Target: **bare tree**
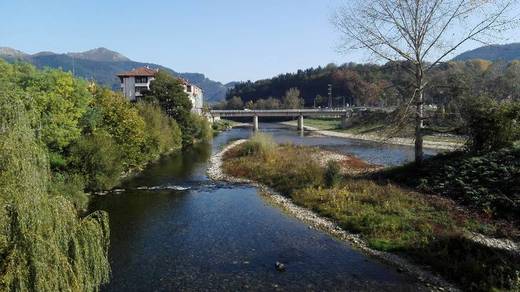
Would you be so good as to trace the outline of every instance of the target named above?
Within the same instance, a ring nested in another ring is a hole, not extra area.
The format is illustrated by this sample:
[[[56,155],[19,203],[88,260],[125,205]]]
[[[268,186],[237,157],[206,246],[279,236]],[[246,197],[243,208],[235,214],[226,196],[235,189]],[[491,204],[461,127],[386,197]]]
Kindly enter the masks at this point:
[[[510,13],[517,0],[512,0],[350,0],[347,5],[339,8],[334,17],[333,22],[345,39],[344,49],[367,49],[374,55],[387,61],[405,61],[410,65],[405,67],[414,79],[413,93],[409,101],[408,106],[415,104],[415,162],[421,164],[423,157],[424,115],[423,110],[424,90],[427,85],[426,76],[431,69],[468,41],[486,42],[504,30],[512,28],[517,23]]]

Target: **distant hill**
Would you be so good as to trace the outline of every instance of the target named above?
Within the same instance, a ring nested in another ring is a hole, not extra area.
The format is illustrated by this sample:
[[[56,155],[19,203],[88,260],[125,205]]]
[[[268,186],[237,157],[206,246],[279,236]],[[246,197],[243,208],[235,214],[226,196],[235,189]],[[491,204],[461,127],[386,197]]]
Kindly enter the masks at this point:
[[[119,80],[116,76],[118,72],[131,70],[138,67],[148,66],[154,68],[159,68],[167,71],[176,76],[181,77],[200,87],[204,90],[205,101],[210,103],[217,102],[224,99],[229,88],[232,87],[233,83],[226,85],[219,82],[208,79],[204,74],[198,73],[180,73],[166,67],[156,64],[133,61],[121,54],[105,48],[99,48],[77,53],[72,53],[60,54],[52,52],[41,52],[31,55],[15,49],[6,47],[0,47],[0,57],[10,62],[21,61],[25,61],[31,63],[39,68],[49,67],[52,68],[60,68],[65,71],[72,71],[76,76],[95,81],[102,85],[117,89],[119,88]]]
[[[505,61],[520,60],[520,43],[511,43],[513,44],[499,45],[493,45],[481,47],[476,49],[465,52],[461,54],[454,58],[454,60],[461,61],[469,60],[474,59],[480,59],[492,61]]]

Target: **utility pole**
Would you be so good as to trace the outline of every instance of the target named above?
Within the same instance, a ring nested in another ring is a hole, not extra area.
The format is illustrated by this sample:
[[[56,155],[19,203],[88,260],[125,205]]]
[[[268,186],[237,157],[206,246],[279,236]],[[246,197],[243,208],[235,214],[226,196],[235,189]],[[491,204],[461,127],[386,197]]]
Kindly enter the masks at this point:
[[[328,84],[328,97],[329,101],[328,104],[329,108],[332,108],[332,84]]]
[[[343,109],[347,108],[346,107],[346,99],[345,101],[346,98],[344,94],[342,98],[343,104]]]

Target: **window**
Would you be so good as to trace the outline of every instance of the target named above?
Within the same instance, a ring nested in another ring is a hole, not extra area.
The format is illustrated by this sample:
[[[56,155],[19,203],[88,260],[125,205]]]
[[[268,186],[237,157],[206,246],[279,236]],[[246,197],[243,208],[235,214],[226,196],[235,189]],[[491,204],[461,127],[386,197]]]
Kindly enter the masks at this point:
[[[135,83],[147,83],[148,81],[148,77],[144,76],[138,76],[136,77],[135,78]]]
[[[191,85],[187,85],[187,92],[191,92],[192,88],[192,86]]]
[[[148,90],[148,87],[144,86],[136,86],[135,89],[136,92],[142,93]]]

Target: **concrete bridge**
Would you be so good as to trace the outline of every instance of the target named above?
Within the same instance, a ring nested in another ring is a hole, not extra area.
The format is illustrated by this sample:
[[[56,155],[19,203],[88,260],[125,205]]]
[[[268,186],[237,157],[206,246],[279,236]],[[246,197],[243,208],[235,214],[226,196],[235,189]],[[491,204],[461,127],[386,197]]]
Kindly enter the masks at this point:
[[[392,111],[388,108],[360,107],[348,107],[350,108],[332,109],[291,109],[269,110],[211,110],[210,113],[213,121],[223,118],[236,117],[252,117],[254,130],[258,130],[258,121],[259,117],[279,117],[298,118],[298,130],[303,131],[304,127],[304,117],[334,117],[342,119],[342,124],[346,124],[354,112],[383,110],[381,111]]]

